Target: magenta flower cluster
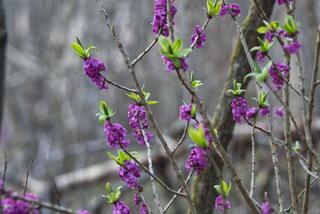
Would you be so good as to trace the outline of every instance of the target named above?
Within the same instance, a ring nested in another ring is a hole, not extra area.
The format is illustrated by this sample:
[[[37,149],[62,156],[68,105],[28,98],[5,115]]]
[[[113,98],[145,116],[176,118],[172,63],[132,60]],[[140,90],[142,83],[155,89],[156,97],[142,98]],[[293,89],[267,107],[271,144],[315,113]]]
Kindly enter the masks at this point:
[[[106,139],[108,146],[114,149],[121,148],[127,148],[130,143],[130,142],[127,138],[127,132],[126,130],[121,124],[117,123],[111,123],[111,122],[107,120],[104,124],[104,131]]]
[[[167,66],[167,70],[170,72],[175,70],[178,69],[170,59],[164,56],[161,56],[162,60],[163,59]],[[187,70],[189,67],[187,63],[185,58],[179,58],[181,66],[180,67],[183,71],[187,71]]]
[[[206,35],[203,31],[199,25],[196,25],[194,28],[194,32],[191,38],[191,43],[194,44],[192,43],[196,42],[196,47],[199,48],[203,48],[205,44],[206,39]]]
[[[222,16],[227,15],[225,14],[229,14],[233,17],[237,17],[236,16],[240,15],[240,5],[235,3],[232,3],[228,4],[224,4],[221,9],[219,15]]]
[[[106,69],[104,63],[101,61],[100,60],[89,57],[89,58],[84,59],[83,70],[84,68],[84,74],[90,78],[92,82],[94,82],[99,89],[108,89],[108,87],[107,83],[105,79],[101,74],[100,72],[105,71]]]
[[[242,118],[246,116],[246,113],[248,109],[249,109],[247,100],[244,98],[240,96],[238,96],[233,99],[231,104],[233,120],[236,122],[241,123]]]
[[[119,200],[120,201],[115,202],[114,205],[113,209],[112,214],[130,214],[130,209],[124,202]]]
[[[120,166],[118,173],[120,178],[125,182],[126,182],[129,188],[134,189],[141,190],[141,187],[138,183],[138,179],[141,175],[140,169],[139,167],[134,161],[130,160],[131,161],[125,161],[123,166]]]
[[[231,208],[231,204],[229,200],[224,198],[222,195],[219,195],[215,200],[215,204],[214,209],[215,209],[221,212],[226,211],[224,210],[229,209]]]
[[[259,62],[264,62],[266,58],[267,54],[268,53],[258,50],[256,53],[256,60]]]
[[[152,133],[145,131],[146,130],[148,129],[147,115],[145,109],[145,107],[140,105],[136,103],[137,104],[130,104],[128,107],[128,118],[130,126],[134,131],[134,136],[139,144],[144,146],[145,145],[145,141],[142,130],[143,131],[144,130],[146,139],[149,143],[150,142],[153,136]]]
[[[286,77],[289,73],[290,68],[287,64],[283,63],[277,63],[272,65],[271,65],[269,69],[269,73],[272,79],[272,86],[275,91],[282,89],[285,83],[285,79]]]
[[[297,54],[300,48],[301,48],[301,44],[297,41],[299,40],[293,39],[292,41],[287,44],[282,46],[285,51],[290,54]]]
[[[152,24],[153,24],[153,32],[156,34],[158,34],[161,29],[161,34],[166,37],[170,36],[169,35],[169,32],[167,20],[167,0],[157,0],[155,1],[154,12],[154,16]],[[172,19],[172,21],[177,11],[176,7],[173,4],[173,0],[171,2],[171,6],[170,11]]]
[[[281,5],[287,3],[291,2],[293,0],[276,0],[277,4]]]
[[[36,208],[29,203],[24,201],[14,199],[14,198],[9,195],[10,196],[7,196],[0,201],[2,209],[3,214],[38,214],[40,213],[39,209]],[[38,197],[32,194],[28,193],[23,197],[27,198],[25,199],[38,200]]]
[[[262,214],[271,214],[271,209],[270,205],[268,201],[266,201],[262,203],[261,206]]]
[[[208,151],[198,146],[195,146],[191,151],[187,160],[185,164],[185,169],[190,172],[191,170],[195,170],[196,175],[198,175],[207,167]]]
[[[179,114],[179,119],[187,121],[187,122],[191,120],[192,118],[192,105],[191,103],[189,104],[185,104],[181,105],[179,111],[180,109]]]

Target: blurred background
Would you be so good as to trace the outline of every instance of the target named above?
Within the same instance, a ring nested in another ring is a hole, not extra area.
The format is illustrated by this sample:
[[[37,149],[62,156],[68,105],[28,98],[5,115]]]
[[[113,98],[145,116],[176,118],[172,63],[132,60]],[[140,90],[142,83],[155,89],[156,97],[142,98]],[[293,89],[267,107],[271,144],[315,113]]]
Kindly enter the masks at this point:
[[[0,151],[1,174],[4,161],[3,151],[7,153],[8,161],[7,181],[9,186],[21,188],[24,182],[28,165],[34,158],[29,177],[28,190],[37,194],[43,199],[72,208],[84,207],[95,213],[111,213],[111,206],[105,203],[101,196],[104,192],[104,184],[107,180],[116,185],[124,185],[117,177],[117,168],[107,157],[103,129],[99,124],[96,116],[99,100],[105,99],[116,112],[114,119],[128,128],[127,115],[127,106],[131,102],[123,93],[116,88],[100,91],[83,75],[81,59],[74,54],[69,45],[78,36],[85,45],[92,43],[101,50],[95,55],[106,63],[109,79],[133,88],[133,82],[128,73],[122,58],[106,26],[104,18],[99,12],[99,8],[94,0],[4,0],[3,5],[6,22],[7,42],[6,49],[4,90],[0,91],[4,96],[4,105],[1,132]],[[190,69],[195,71],[197,78],[202,80],[206,86],[199,91],[210,114],[214,112],[217,100],[225,81],[233,45],[237,37],[235,27],[229,16],[212,21],[207,29],[207,41],[204,49],[195,50],[189,60]],[[138,77],[144,84],[146,89],[152,92],[151,99],[161,102],[152,108],[160,126],[173,147],[183,128],[183,123],[178,121],[178,110],[183,101],[189,102],[189,97],[179,84],[174,74],[167,73],[165,64],[161,60],[157,45],[136,67]],[[154,1],[146,0],[101,0],[108,11],[115,26],[131,58],[135,58],[154,38],[152,31],[153,7]],[[302,43],[303,61],[307,75],[307,82],[311,74],[314,51],[316,27],[320,16],[320,2],[316,0],[297,1],[297,18],[301,25],[299,38]],[[206,16],[204,8],[206,1],[176,0],[175,4],[178,10],[175,20],[175,35],[182,38],[185,45],[189,45],[194,25],[203,23]],[[236,128],[235,138],[229,149],[239,169],[250,166],[249,129],[241,125]],[[159,144],[156,139],[152,146],[155,155],[156,173],[172,186],[176,186],[176,179],[162,154]],[[264,174],[259,175],[260,191],[270,188],[267,184],[268,173],[273,173],[270,154],[258,150],[258,166],[265,168]],[[284,7],[276,7],[273,13],[273,18],[282,21],[285,14]],[[179,201],[177,205],[169,209],[169,213],[184,213],[184,201]],[[238,0],[242,10],[241,20],[245,17],[250,0]],[[240,199],[234,199],[234,208],[240,213],[246,213]],[[144,175],[141,180],[146,186],[146,195],[151,196],[149,179]],[[179,154],[182,166],[188,151],[187,145]],[[126,202],[132,205],[132,190],[124,193]],[[257,138],[262,150],[267,141],[258,135]],[[296,113],[300,112],[298,100],[293,100],[296,104],[292,110]],[[161,190],[161,194],[168,202],[170,194]],[[254,95],[254,87],[250,84],[248,97]],[[319,100],[316,99],[316,112],[319,113]],[[297,86],[297,77],[293,74],[293,84]],[[281,56],[280,53],[274,51],[274,56]],[[144,158],[145,150],[139,155]],[[320,191],[317,186],[313,191]]]

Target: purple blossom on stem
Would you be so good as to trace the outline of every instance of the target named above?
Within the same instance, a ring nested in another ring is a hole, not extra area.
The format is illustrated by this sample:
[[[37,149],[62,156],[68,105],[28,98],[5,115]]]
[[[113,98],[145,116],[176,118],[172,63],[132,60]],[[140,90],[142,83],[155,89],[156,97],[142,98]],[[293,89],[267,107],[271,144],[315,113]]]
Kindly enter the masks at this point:
[[[114,203],[114,205],[113,209],[112,214],[130,214],[130,210],[128,206],[123,202],[122,201],[118,201]]]
[[[142,200],[140,196],[139,192],[135,192],[134,195],[134,196],[133,200],[135,205],[139,206]]]
[[[214,208],[219,211],[222,212],[226,209],[230,209],[231,208],[231,204],[229,200],[225,199],[223,196],[219,195],[215,200],[215,204]]]
[[[270,113],[270,109],[269,106],[264,106],[266,107],[261,107],[259,111],[261,116],[263,117],[269,114]]]
[[[10,196],[10,195],[4,198],[0,201],[2,209],[3,214],[40,214],[39,209],[36,208],[31,205],[33,204],[24,201],[16,200],[11,197]],[[25,199],[38,200],[38,197],[32,194],[28,193],[23,197],[27,198]]]
[[[282,46],[285,51],[290,54],[297,54],[300,48],[301,48],[301,44],[297,41],[299,40],[294,39],[293,41],[286,45],[284,45]]]
[[[99,89],[108,89],[108,87],[107,83],[105,79],[101,74],[100,72],[106,70],[104,63],[101,61],[100,60],[89,57],[89,58],[84,59],[83,70],[84,68],[84,74],[90,78],[96,85]]]
[[[194,28],[194,32],[191,38],[191,43],[193,44],[196,40],[196,47],[199,48],[203,48],[206,40],[206,36],[205,31],[204,33],[199,25],[196,25]]]
[[[284,116],[284,107],[282,106],[278,107],[275,109],[275,114],[279,117],[283,118]]]
[[[149,213],[148,208],[146,204],[142,204],[140,210],[140,214],[148,214]]]
[[[132,129],[134,129],[134,136],[139,144],[143,146],[145,145],[145,140],[143,134],[142,129],[146,130],[148,128],[147,115],[145,109],[145,107],[138,104],[130,104],[128,107],[128,117],[129,123]],[[148,142],[150,142],[153,136],[151,133],[145,131],[146,139],[147,137]]]
[[[226,4],[222,5],[221,9],[219,13],[219,16],[223,16],[227,14],[229,14],[233,17],[235,17],[239,15],[240,13],[240,5],[235,3],[229,3],[231,4]]]
[[[255,117],[258,111],[259,110],[255,107],[253,107],[249,108],[246,112],[246,117],[247,119],[251,119]]]
[[[86,210],[82,209],[78,210],[77,210],[76,214],[90,214],[90,212]]]
[[[266,55],[266,53],[259,50],[259,51],[256,52],[256,60],[259,62],[264,62],[266,58],[267,53]]]
[[[287,3],[288,3],[293,0],[276,0],[277,4],[281,5]]]
[[[266,32],[265,37],[269,42],[272,42],[274,37],[274,33],[273,32],[269,30],[269,31]]]
[[[180,106],[180,108],[179,119],[187,121],[190,121],[192,118],[192,114],[191,116],[192,110],[192,105],[191,103],[189,104],[184,104]]]
[[[169,35],[169,32],[167,20],[167,0],[157,0],[155,1],[154,12],[154,16],[152,24],[153,24],[153,32],[157,35],[162,28],[162,35],[166,37],[170,36]],[[170,9],[172,21],[177,11],[176,7],[173,4],[173,0],[172,0]]]
[[[111,123],[111,122],[107,120],[104,124],[104,131],[108,146],[115,149],[120,148],[127,148],[130,143],[130,142],[127,138],[127,132],[126,130],[121,124],[117,123]]]
[[[271,214],[271,209],[270,205],[268,201],[264,201],[266,202],[263,202],[261,206],[262,214]]]
[[[200,147],[196,146],[191,151],[187,160],[185,164],[185,168],[187,171],[191,171],[193,168],[195,171],[197,176],[198,175],[207,167],[208,152],[207,150]]]
[[[125,161],[123,166],[120,166],[118,173],[120,178],[125,182],[126,182],[129,188],[139,190],[140,188],[140,186],[137,181],[140,176],[140,169],[138,165],[133,161],[132,160],[130,161]]]
[[[161,56],[162,60],[163,59],[167,66],[167,70],[170,72],[175,70],[177,69],[174,64],[171,60],[164,56]],[[184,71],[187,71],[188,67],[189,67],[187,63],[185,58],[180,58],[179,61],[180,59],[180,64],[181,64],[180,68]]]
[[[272,86],[275,91],[277,91],[279,90],[284,86],[285,82],[285,77],[288,75],[290,68],[287,64],[283,63],[278,63],[271,65],[269,69],[269,73],[272,79]]]
[[[240,96],[239,97],[235,97],[232,101],[231,106],[232,110],[233,120],[238,123],[241,123],[242,117],[245,117],[246,115],[246,113],[249,107],[248,108],[248,103],[246,99]]]

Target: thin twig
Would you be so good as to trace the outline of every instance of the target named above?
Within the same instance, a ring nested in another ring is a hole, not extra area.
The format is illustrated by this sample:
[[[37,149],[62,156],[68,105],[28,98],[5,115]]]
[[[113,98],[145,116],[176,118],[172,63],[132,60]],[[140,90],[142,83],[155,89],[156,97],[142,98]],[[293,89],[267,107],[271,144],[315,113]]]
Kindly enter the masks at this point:
[[[255,187],[255,180],[256,162],[256,156],[255,139],[254,137],[255,127],[257,116],[255,116],[254,119],[253,125],[251,131],[251,135],[252,153],[252,159],[251,165],[252,167],[251,172],[251,176],[250,193],[250,197],[253,198]]]
[[[175,41],[174,33],[173,22],[173,17],[171,11],[172,4],[172,0],[166,0],[167,2],[167,18],[168,26],[170,37],[172,42]]]
[[[153,169],[152,156],[151,152],[150,143],[148,141],[147,137],[143,128],[141,124],[142,123],[139,123],[142,133],[145,143],[147,147],[148,160],[149,170],[154,176],[155,174]],[[157,187],[155,181],[153,177],[150,177],[151,182],[152,186],[153,197],[156,205],[158,207],[159,211],[161,214],[163,213],[163,209],[162,209],[158,192]]]
[[[279,162],[277,154],[277,146],[274,142],[273,138],[270,137],[269,140],[270,145],[271,149],[272,160],[274,169],[276,184],[277,193],[278,197],[277,196],[278,201],[279,211],[281,212],[284,208],[284,201],[283,192],[281,186],[281,179],[279,167]],[[269,129],[272,135],[273,131],[273,118],[272,114],[270,114],[269,119]],[[272,106],[269,107],[272,109]]]
[[[168,209],[174,201],[176,199],[177,195],[174,195],[170,200],[166,206],[165,207],[163,211],[165,213],[166,213]],[[191,179],[194,173],[194,171],[191,171],[188,176],[186,180],[186,183],[188,183]],[[181,188],[177,191],[180,192],[182,191],[182,188]]]
[[[162,31],[160,30],[159,32],[151,43],[151,44],[148,45],[143,52],[138,55],[138,58],[137,56],[134,60],[133,58],[131,65],[132,63],[132,66],[136,66],[134,65],[141,60],[154,46],[157,42]]]
[[[27,168],[25,181],[23,193],[24,197],[26,195],[28,180],[31,169],[33,163],[35,158],[33,157],[29,163],[28,167]]]
[[[2,179],[2,189],[6,188],[5,187],[5,185],[7,170],[7,155],[5,151],[3,152],[4,156],[4,167]]]
[[[173,156],[180,146],[181,146],[187,135],[187,131],[189,126],[189,121],[188,121],[185,126],[184,131],[183,129],[183,133],[179,141],[173,150],[172,149],[171,156]]]
[[[137,90],[133,89],[127,87],[112,81],[106,77],[102,75],[107,83],[109,83],[109,84],[114,86],[118,88],[128,92],[137,93]]]

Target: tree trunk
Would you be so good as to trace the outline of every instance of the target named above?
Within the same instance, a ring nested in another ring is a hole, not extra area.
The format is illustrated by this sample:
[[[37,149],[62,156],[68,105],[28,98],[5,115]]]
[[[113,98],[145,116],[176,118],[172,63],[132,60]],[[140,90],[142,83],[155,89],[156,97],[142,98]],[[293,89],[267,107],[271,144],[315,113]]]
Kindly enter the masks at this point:
[[[1,134],[1,126],[3,114],[4,95],[4,91],[5,87],[4,88],[5,82],[5,59],[6,45],[7,37],[5,23],[5,11],[3,5],[3,0],[0,0],[0,136]]]
[[[220,136],[220,139],[226,149],[233,135],[234,123],[232,119],[231,106],[230,108],[232,97],[225,94],[226,90],[232,88],[234,79],[238,82],[242,83],[245,89],[247,86],[248,82],[243,82],[244,76],[250,72],[250,67],[241,43],[239,39],[235,44],[231,60],[228,75],[224,88],[219,98],[218,105],[213,118],[213,127],[217,128]],[[223,164],[218,155],[212,152],[207,169],[194,179],[193,186],[193,193],[192,197],[195,202],[196,208],[204,214],[210,214],[212,211],[214,200],[217,195],[213,187],[216,184],[220,182]],[[251,2],[248,14],[243,23],[242,27],[243,33],[249,48],[257,46],[257,33],[256,29],[263,24],[262,20],[256,7],[253,2]],[[274,6],[274,0],[260,0],[259,3],[268,17],[270,17]]]

